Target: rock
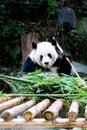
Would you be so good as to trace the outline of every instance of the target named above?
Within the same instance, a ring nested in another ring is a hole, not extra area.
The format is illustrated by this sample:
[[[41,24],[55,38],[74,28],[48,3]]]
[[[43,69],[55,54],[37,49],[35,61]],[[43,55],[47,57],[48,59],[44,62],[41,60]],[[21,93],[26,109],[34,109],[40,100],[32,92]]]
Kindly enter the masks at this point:
[[[74,67],[78,73],[80,72],[86,74],[87,74],[87,65],[84,65],[84,64],[73,61],[72,63]],[[74,73],[73,69],[72,72],[73,73]]]

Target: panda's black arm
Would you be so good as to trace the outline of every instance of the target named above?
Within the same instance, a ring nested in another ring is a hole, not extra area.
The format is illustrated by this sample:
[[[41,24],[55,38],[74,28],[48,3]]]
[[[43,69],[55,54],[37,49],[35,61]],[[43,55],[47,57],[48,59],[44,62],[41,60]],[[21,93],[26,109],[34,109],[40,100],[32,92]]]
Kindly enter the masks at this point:
[[[62,56],[63,59],[64,57],[66,59],[67,56],[71,62],[72,58],[71,54],[67,51],[63,51]]]
[[[66,57],[68,57],[68,58],[71,62],[72,58],[71,54],[67,51],[63,51],[61,60],[61,64],[62,64],[60,68],[63,72],[64,73],[68,75],[72,74],[71,73],[71,70],[72,68],[70,64],[67,60]]]
[[[65,55],[64,55],[61,57],[59,56],[56,61],[54,65],[53,66],[58,68],[57,71],[59,74],[60,75],[62,73],[69,75],[71,74],[71,68],[72,68],[68,61],[67,61],[65,57],[67,56]],[[71,60],[71,57],[70,58]]]
[[[59,57],[57,61],[59,68],[58,67],[58,72],[59,74],[63,73],[69,75],[71,74],[71,68],[72,68],[68,61],[65,59],[67,58]]]
[[[22,72],[31,72],[35,71],[35,63],[29,58],[31,57],[27,57],[24,62],[22,66]]]

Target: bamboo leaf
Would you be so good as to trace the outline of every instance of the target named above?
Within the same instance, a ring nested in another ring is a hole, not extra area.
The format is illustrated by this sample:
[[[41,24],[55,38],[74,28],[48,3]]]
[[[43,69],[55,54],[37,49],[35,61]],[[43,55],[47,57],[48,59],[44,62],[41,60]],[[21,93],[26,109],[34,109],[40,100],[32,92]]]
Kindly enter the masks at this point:
[[[47,96],[49,96],[44,94],[53,94],[48,97],[52,97],[50,98],[54,97],[58,97],[57,98],[61,97],[65,99],[66,100],[70,100],[75,99],[85,101],[87,100],[87,81],[85,77],[86,86],[83,85],[81,81],[77,77],[64,75],[60,76],[57,75],[57,73],[45,72],[45,73],[40,70],[30,73],[24,73],[23,72],[22,77],[18,78],[18,77],[9,76],[0,74],[0,78],[5,80],[10,83],[8,84],[13,87],[12,88],[16,87],[17,88],[17,92],[16,90],[13,90],[13,93],[18,93],[22,95],[23,93],[26,97],[27,94],[32,95],[32,98],[35,93],[35,96],[39,97],[39,96],[44,97],[44,95]],[[40,95],[38,96],[37,94],[42,94],[42,96]]]

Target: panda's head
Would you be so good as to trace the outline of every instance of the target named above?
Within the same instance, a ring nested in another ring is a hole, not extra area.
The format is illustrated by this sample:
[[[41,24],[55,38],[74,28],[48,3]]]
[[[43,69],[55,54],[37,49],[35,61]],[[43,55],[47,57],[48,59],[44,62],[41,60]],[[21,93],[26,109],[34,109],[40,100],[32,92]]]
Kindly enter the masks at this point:
[[[32,44],[33,50],[31,54],[30,55],[31,59],[36,63],[41,66],[45,68],[50,68],[55,62],[58,56],[58,52],[57,54],[55,47],[56,49],[56,41],[54,40],[52,40],[52,43],[48,42],[41,42],[37,44],[36,44],[33,42]]]

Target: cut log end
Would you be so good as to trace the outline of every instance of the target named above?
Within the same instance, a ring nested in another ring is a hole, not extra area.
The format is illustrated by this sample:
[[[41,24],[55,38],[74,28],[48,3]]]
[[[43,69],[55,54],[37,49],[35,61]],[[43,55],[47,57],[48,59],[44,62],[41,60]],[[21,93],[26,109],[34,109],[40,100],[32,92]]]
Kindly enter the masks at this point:
[[[45,111],[47,112],[44,112],[44,118],[47,120],[53,120],[53,113],[49,111]]]
[[[5,120],[11,120],[11,116],[9,112],[3,112],[1,115],[1,117]]]
[[[72,112],[68,113],[69,122],[70,121],[75,121],[77,117],[77,114],[75,112]]]
[[[32,113],[29,111],[25,111],[27,112],[24,112],[23,116],[26,121],[31,120],[33,117]]]

